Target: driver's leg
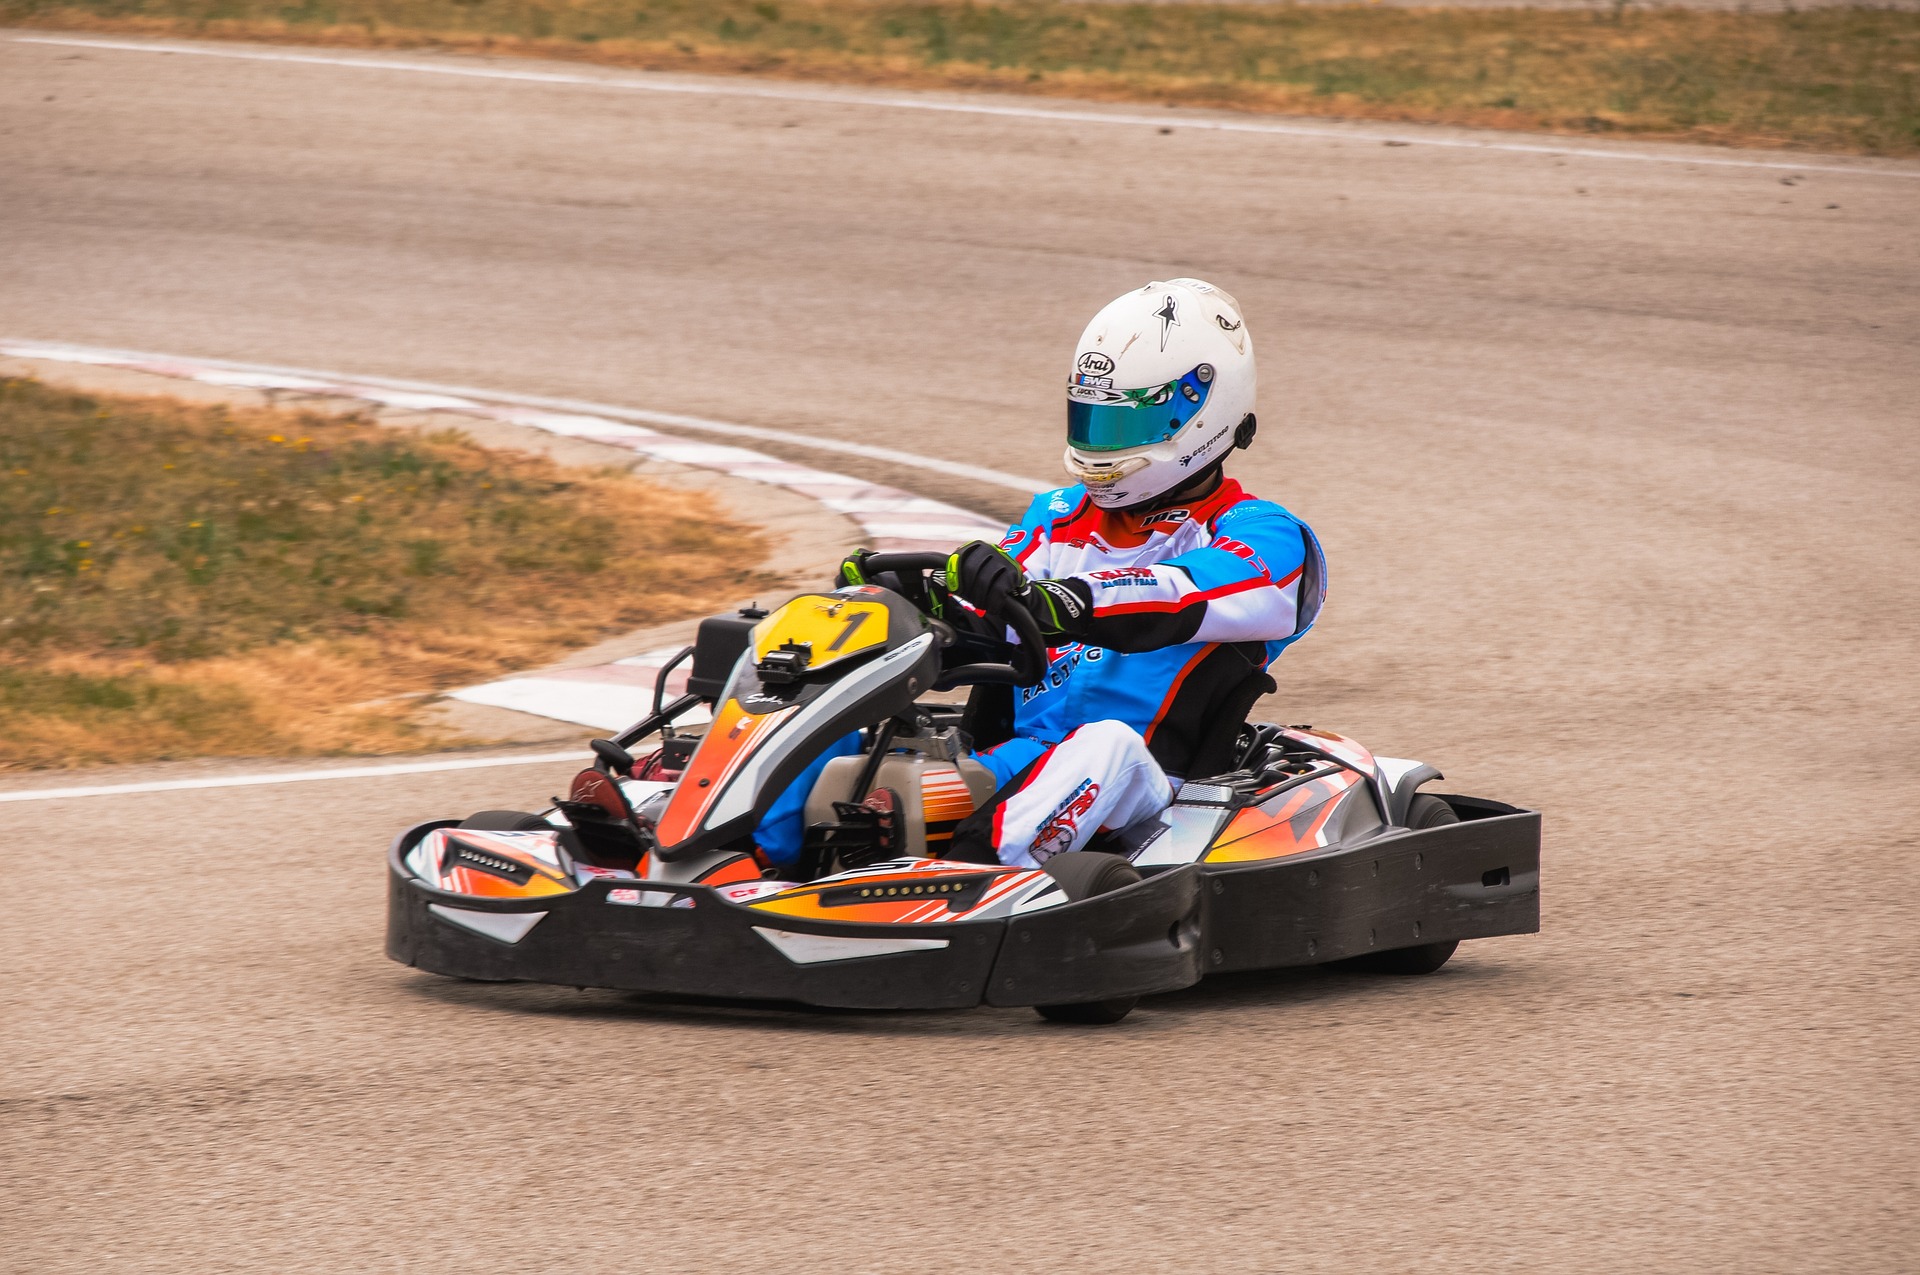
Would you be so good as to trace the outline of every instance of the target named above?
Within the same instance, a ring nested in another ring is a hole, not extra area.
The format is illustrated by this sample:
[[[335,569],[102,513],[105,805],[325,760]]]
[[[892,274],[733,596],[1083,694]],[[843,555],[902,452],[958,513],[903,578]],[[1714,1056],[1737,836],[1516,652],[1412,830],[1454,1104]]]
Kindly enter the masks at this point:
[[[1101,721],[1081,727],[1022,767],[994,796],[990,803],[970,816],[956,829],[950,853],[956,858],[1032,867],[1065,850],[1084,849],[1098,830],[1122,828],[1166,808],[1172,801],[1173,787],[1138,732],[1119,721]]]

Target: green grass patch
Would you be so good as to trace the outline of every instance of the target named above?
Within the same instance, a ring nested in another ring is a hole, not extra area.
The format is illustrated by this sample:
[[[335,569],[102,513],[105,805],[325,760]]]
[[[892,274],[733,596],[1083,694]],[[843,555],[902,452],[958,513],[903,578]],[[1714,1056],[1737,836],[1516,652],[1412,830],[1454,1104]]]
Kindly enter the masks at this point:
[[[484,451],[456,435],[409,436],[362,421],[306,413],[248,412],[64,392],[27,379],[0,380],[0,764],[38,764],[213,752],[331,751],[418,743],[402,714],[349,710],[370,701],[493,674],[611,632],[687,613],[748,582],[760,547],[753,533],[714,518],[693,498],[611,475],[568,473],[538,459]]]
[[[1920,152],[1920,13],[1863,8],[1757,13],[1668,10],[1470,10],[1214,5],[1094,5],[1045,0],[1004,4],[757,0],[8,0],[0,0],[0,22],[354,44],[442,44],[662,69],[743,72],[890,84],[985,88],[1301,113],[1802,147],[1896,155]]]

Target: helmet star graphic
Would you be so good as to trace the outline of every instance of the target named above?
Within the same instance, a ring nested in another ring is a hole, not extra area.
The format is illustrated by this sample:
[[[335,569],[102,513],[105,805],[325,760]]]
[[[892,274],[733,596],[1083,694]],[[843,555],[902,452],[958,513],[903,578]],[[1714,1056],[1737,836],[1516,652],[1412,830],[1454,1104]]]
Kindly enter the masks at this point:
[[[1175,297],[1169,294],[1164,297],[1162,306],[1154,315],[1161,320],[1162,326],[1160,349],[1164,352],[1167,347],[1171,327],[1179,322]]]

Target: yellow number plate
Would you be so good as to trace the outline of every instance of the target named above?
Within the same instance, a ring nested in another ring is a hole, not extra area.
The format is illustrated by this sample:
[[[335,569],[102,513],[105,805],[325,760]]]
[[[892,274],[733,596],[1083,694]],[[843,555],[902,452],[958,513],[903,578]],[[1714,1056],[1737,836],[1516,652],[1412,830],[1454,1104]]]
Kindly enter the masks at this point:
[[[888,610],[882,603],[853,601],[822,595],[802,595],[779,608],[757,625],[753,632],[755,662],[763,660],[772,652],[791,644],[807,647],[811,653],[807,669],[811,671],[887,642]]]

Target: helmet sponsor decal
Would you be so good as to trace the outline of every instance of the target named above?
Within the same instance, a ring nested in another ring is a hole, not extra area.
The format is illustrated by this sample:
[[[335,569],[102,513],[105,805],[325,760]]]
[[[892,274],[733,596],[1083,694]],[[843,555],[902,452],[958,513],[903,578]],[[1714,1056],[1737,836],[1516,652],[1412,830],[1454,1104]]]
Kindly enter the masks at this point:
[[[1032,844],[1031,853],[1036,862],[1044,863],[1047,859],[1071,849],[1079,835],[1079,821],[1092,808],[1101,790],[1100,784],[1089,778],[1082,781],[1040,827]]]
[[[1104,354],[1096,351],[1090,351],[1080,356],[1076,365],[1078,372],[1084,375],[1097,377],[1109,375],[1114,369],[1115,364],[1111,358]]]
[[[1167,294],[1160,309],[1153,315],[1161,320],[1160,351],[1165,352],[1169,340],[1171,327],[1180,324],[1176,299],[1173,295]]]
[[[1230,431],[1224,427],[1192,451],[1180,457],[1179,462],[1183,468],[1189,467],[1193,460],[1205,454]]]

